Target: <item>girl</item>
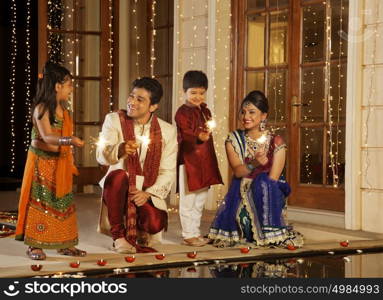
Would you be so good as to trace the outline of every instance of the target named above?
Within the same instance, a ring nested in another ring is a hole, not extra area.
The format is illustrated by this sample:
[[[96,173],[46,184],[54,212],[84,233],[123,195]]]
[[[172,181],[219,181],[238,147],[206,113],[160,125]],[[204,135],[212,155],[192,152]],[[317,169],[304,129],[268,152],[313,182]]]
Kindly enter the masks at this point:
[[[16,229],[16,240],[21,240],[28,246],[27,255],[34,260],[44,260],[46,256],[42,249],[57,249],[59,254],[74,256],[85,256],[86,252],[73,247],[78,243],[78,235],[75,208],[72,190],[72,174],[77,174],[77,170],[73,163],[73,158],[71,146],[81,147],[85,144],[81,139],[72,135],[73,125],[67,107],[67,102],[73,90],[72,76],[66,68],[53,63],[47,62],[38,81],[36,94],[33,105],[32,116],[33,125],[31,136],[32,141],[29,150],[22,184],[18,214],[18,221]]]

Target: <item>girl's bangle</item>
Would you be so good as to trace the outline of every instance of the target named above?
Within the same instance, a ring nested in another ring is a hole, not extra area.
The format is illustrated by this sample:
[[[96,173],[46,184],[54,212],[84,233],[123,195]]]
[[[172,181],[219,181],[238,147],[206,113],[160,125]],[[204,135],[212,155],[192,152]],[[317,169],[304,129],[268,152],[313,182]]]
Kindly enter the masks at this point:
[[[60,147],[62,145],[68,146],[66,145],[71,145],[72,143],[72,137],[70,136],[66,136],[64,137],[60,137],[59,139],[59,143]]]

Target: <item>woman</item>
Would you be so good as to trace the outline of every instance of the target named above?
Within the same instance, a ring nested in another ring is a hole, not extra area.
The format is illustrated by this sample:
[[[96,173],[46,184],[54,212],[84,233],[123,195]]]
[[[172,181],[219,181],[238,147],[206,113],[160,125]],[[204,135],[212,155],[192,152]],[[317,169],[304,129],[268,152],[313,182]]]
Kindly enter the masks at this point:
[[[265,129],[268,107],[268,100],[261,91],[252,91],[246,96],[241,105],[240,117],[244,130],[237,130],[230,133],[226,141],[226,150],[229,162],[234,174],[233,180],[226,196],[216,215],[209,232],[209,238],[214,246],[221,247],[229,247],[241,243],[251,243],[257,246],[299,247],[303,246],[303,237],[286,225],[283,219],[282,212],[285,205],[285,198],[290,194],[290,186],[280,177],[285,166],[286,152],[286,145],[280,136],[275,136]]]
[[[82,147],[85,143],[77,137],[72,136],[73,126],[67,107],[67,102],[73,90],[72,76],[67,69],[59,65],[47,62],[39,79],[32,114],[33,127],[31,136],[32,140],[28,153],[21,191],[16,232],[16,240],[22,240],[28,246],[27,255],[34,260],[44,260],[46,256],[42,249],[58,249],[59,254],[74,256],[85,256],[86,252],[73,247],[78,243],[78,236],[75,207],[73,200],[72,185],[72,175],[78,172],[73,163],[73,158],[71,146]]]

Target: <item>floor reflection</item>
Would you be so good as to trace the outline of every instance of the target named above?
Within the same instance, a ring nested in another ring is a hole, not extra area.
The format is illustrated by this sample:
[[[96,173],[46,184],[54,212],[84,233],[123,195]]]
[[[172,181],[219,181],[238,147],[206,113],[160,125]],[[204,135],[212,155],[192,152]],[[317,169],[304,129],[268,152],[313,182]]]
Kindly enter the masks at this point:
[[[211,264],[206,264],[196,263],[192,266],[147,271],[127,272],[120,272],[117,274],[103,274],[98,277],[153,278],[335,278],[358,277],[383,277],[383,253],[370,253],[371,254],[339,255],[332,255],[311,257],[293,258],[261,261],[241,262],[236,262],[226,263],[221,261]]]

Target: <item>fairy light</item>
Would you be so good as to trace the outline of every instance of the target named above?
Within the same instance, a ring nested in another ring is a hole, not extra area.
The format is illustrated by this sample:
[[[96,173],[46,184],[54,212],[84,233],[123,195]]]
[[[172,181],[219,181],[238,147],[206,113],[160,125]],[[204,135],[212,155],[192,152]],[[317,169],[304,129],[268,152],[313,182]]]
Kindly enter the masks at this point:
[[[335,173],[333,173],[333,177],[335,177],[336,181],[336,185],[335,187],[339,185],[339,168],[340,164],[339,160],[340,148],[341,143],[340,138],[341,131],[339,126],[340,122],[340,118],[342,110],[342,103],[344,98],[342,94],[342,77],[343,79],[341,59],[344,54],[343,49],[343,42],[341,38],[339,38],[339,45],[338,56],[337,67],[338,71],[337,96],[338,96],[336,114],[337,112],[336,121],[336,131],[335,152],[335,159],[334,163]],[[340,0],[340,11],[339,26],[339,30],[343,30],[343,10],[345,9],[344,5],[343,0]],[[332,111],[329,112],[332,113]]]
[[[27,0],[26,5],[26,32],[25,36],[26,54],[26,61],[25,74],[26,78],[25,82],[26,92],[26,109],[25,120],[24,131],[25,135],[24,146],[25,151],[28,151],[30,140],[30,122],[32,101],[31,98],[31,55],[30,34],[31,4],[31,0]]]
[[[325,2],[326,11],[325,28],[327,44],[325,56],[325,66],[324,70],[325,74],[325,96],[327,107],[327,121],[329,129],[328,128],[329,144],[329,155],[330,163],[329,165],[333,175],[332,182],[333,187],[338,187],[339,181],[338,174],[338,170],[335,161],[336,161],[335,156],[339,154],[334,151],[334,136],[333,105],[333,100],[331,81],[331,63],[332,45],[331,40],[332,30],[331,9],[331,5],[329,1]]]
[[[229,46],[231,35],[231,5],[230,1],[221,1],[217,0],[215,12],[216,18],[215,22],[216,32],[214,52],[214,72],[212,72],[213,90],[215,108],[220,108],[219,103],[228,103],[229,99],[228,87],[230,80],[230,46]],[[228,166],[225,147],[225,142],[227,134],[228,124],[228,120],[227,113],[214,109],[215,113],[213,117],[216,121],[216,126],[221,129],[213,131],[214,139],[214,147],[216,151],[217,159],[223,176],[223,166]],[[214,187],[214,191],[216,191],[216,205],[218,206],[223,202],[227,187],[219,185]],[[216,76],[217,72],[221,76]],[[226,74],[226,76],[222,76],[222,74]],[[217,87],[221,87],[218,90]]]
[[[153,0],[152,2],[151,9],[151,13],[152,13],[150,21],[151,21],[152,30],[151,33],[151,52],[150,63],[151,77],[154,78],[155,78],[154,72],[154,68],[156,59],[155,52],[155,45],[156,31],[155,26],[156,6],[156,0]]]
[[[193,33],[192,34],[193,36],[191,40],[190,46],[192,49],[192,54],[190,57],[190,67],[193,68],[194,64],[194,59],[196,55],[195,50],[195,41],[196,37],[197,27],[196,23],[194,23],[195,17],[195,11],[194,0],[190,0],[192,1],[191,13],[191,17],[193,29]]]
[[[108,4],[109,14],[109,22],[108,26],[109,28],[109,40],[108,38],[109,46],[109,64],[108,62],[109,72],[108,78],[107,80],[109,84],[107,89],[109,93],[109,109],[112,113],[114,104],[113,101],[112,83],[113,81],[113,41],[114,43],[113,36],[113,0],[109,0],[109,6]]]
[[[139,44],[140,36],[138,30],[138,16],[137,12],[138,6],[138,0],[134,0],[134,3],[132,11],[134,23],[135,38],[135,42],[136,50],[135,48],[136,54],[136,60],[135,65],[136,67],[137,77],[140,78],[140,66],[139,68],[140,56],[141,54],[139,48]]]
[[[376,88],[375,86],[377,82],[376,77],[376,72],[377,62],[376,58],[377,48],[377,41],[379,37],[378,28],[380,24],[379,21],[380,1],[376,1],[375,13],[374,28],[374,37],[372,41],[372,46],[371,61],[370,65],[369,91],[367,101],[367,105],[361,109],[367,109],[366,119],[363,123],[363,136],[364,134],[363,143],[363,147],[365,151],[365,161],[363,169],[361,171],[363,174],[365,182],[367,187],[365,188],[369,191],[373,188],[368,176],[368,171],[371,164],[368,141],[369,139],[369,126],[368,126],[372,111],[374,110],[373,105],[373,100],[376,95]]]
[[[10,171],[12,174],[15,170],[15,148],[16,144],[15,125],[15,96],[16,66],[17,48],[16,25],[17,15],[16,4],[16,0],[11,0],[11,21],[10,19],[11,27],[11,48],[10,73],[10,131],[11,138],[10,145]]]

